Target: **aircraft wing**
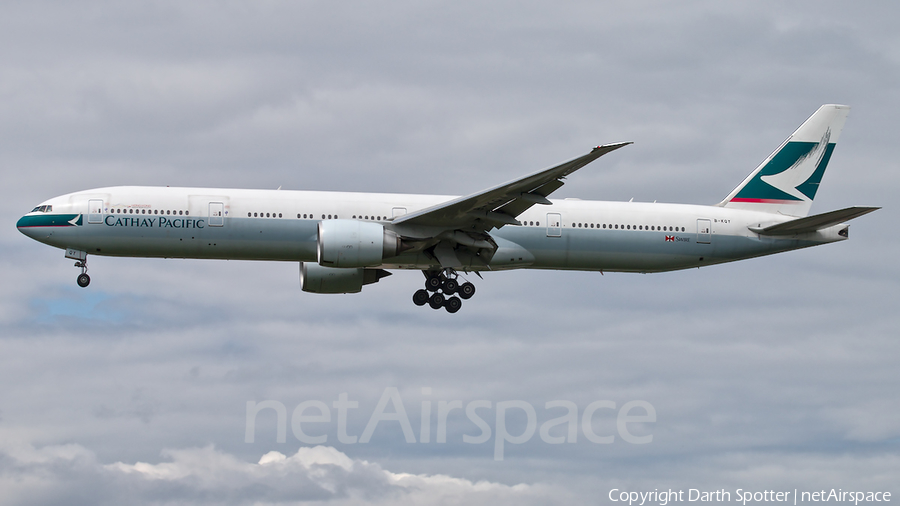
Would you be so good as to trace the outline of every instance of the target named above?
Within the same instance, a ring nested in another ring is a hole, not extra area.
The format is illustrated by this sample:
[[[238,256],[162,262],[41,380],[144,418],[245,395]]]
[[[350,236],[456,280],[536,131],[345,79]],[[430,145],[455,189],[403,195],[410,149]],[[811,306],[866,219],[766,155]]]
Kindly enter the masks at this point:
[[[564,184],[562,180],[568,175],[583,167],[601,156],[631,143],[631,141],[598,146],[592,149],[589,153],[558,165],[482,191],[405,215],[393,221],[394,226],[435,227],[452,230],[462,230],[482,233],[494,228],[499,228],[505,225],[518,225],[516,217],[535,204],[550,204],[546,197]]]
[[[857,206],[797,219],[774,225],[763,228],[751,227],[751,230],[764,235],[791,235],[814,232],[864,215],[879,209],[881,207],[865,207]]]

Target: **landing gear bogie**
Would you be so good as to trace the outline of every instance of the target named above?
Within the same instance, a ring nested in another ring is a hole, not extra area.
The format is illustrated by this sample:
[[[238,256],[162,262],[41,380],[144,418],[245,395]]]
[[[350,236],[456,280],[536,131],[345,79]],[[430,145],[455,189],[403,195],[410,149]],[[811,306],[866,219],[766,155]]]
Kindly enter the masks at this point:
[[[425,288],[417,290],[412,297],[414,304],[421,306],[427,305],[436,310],[443,307],[447,312],[452,314],[458,312],[462,306],[462,301],[471,298],[475,292],[475,285],[468,281],[461,283],[457,272],[451,268],[446,268],[441,271],[434,270],[422,272],[426,276]]]

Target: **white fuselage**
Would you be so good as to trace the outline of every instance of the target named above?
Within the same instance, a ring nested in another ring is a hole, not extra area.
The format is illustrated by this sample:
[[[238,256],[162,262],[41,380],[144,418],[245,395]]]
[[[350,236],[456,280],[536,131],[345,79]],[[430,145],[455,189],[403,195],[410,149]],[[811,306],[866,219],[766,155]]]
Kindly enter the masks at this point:
[[[151,187],[109,187],[68,194],[44,202],[45,210],[26,214],[17,227],[31,238],[56,247],[84,251],[91,255],[184,258],[202,258],[317,262],[317,226],[322,220],[349,219],[379,222],[389,229],[393,218],[451,200],[453,196],[300,191]],[[795,218],[776,214],[714,206],[648,203],[591,201],[565,199],[531,207],[517,218],[521,226],[509,225],[489,231],[498,248],[488,264],[466,266],[467,270],[494,270],[524,268],[657,272],[721,263],[846,239],[839,232],[847,227],[846,223],[802,235],[774,237],[758,235],[747,227],[764,227]],[[385,259],[381,268],[433,269],[439,266],[433,257],[416,251]]]

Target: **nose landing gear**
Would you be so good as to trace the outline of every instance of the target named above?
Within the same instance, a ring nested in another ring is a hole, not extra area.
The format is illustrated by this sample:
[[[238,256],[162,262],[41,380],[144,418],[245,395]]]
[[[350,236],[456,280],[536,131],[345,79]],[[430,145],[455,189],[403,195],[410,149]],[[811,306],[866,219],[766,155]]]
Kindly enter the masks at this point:
[[[78,285],[83,288],[88,286],[90,283],[90,278],[87,274],[88,267],[87,266],[87,253],[88,252],[74,249],[67,249],[65,255],[66,258],[76,260],[74,266],[81,269],[81,273],[76,280]]]
[[[460,310],[463,300],[471,298],[475,292],[475,286],[470,282],[459,283],[458,274],[454,269],[448,268],[441,271],[423,271],[426,277],[425,288],[417,290],[413,296],[413,302],[418,306],[423,306],[427,304],[434,309],[444,308],[448,313],[455,313]]]
[[[80,274],[77,278],[77,284],[81,287],[87,287],[90,283],[90,279],[89,275],[85,274]]]
[[[87,259],[86,259],[75,262],[75,267],[83,269],[80,275],[78,275],[76,281],[78,285],[83,288],[87,287],[90,283],[90,277],[87,273]]]

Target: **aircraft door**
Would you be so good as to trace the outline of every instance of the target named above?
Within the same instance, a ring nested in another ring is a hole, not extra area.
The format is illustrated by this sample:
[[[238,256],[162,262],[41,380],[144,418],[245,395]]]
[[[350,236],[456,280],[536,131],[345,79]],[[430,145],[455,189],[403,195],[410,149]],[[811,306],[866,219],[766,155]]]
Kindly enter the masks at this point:
[[[89,224],[96,224],[103,223],[103,200],[99,199],[90,199],[88,202],[88,220],[87,220]]]
[[[697,219],[697,243],[708,244],[711,242],[711,221],[708,219]]]
[[[547,213],[547,237],[561,237],[561,213]]]
[[[220,227],[224,226],[224,203],[220,202],[210,202],[209,206],[208,225],[211,227]]]
[[[392,219],[396,218],[403,215],[407,214],[407,209],[404,207],[393,207],[392,210]]]

